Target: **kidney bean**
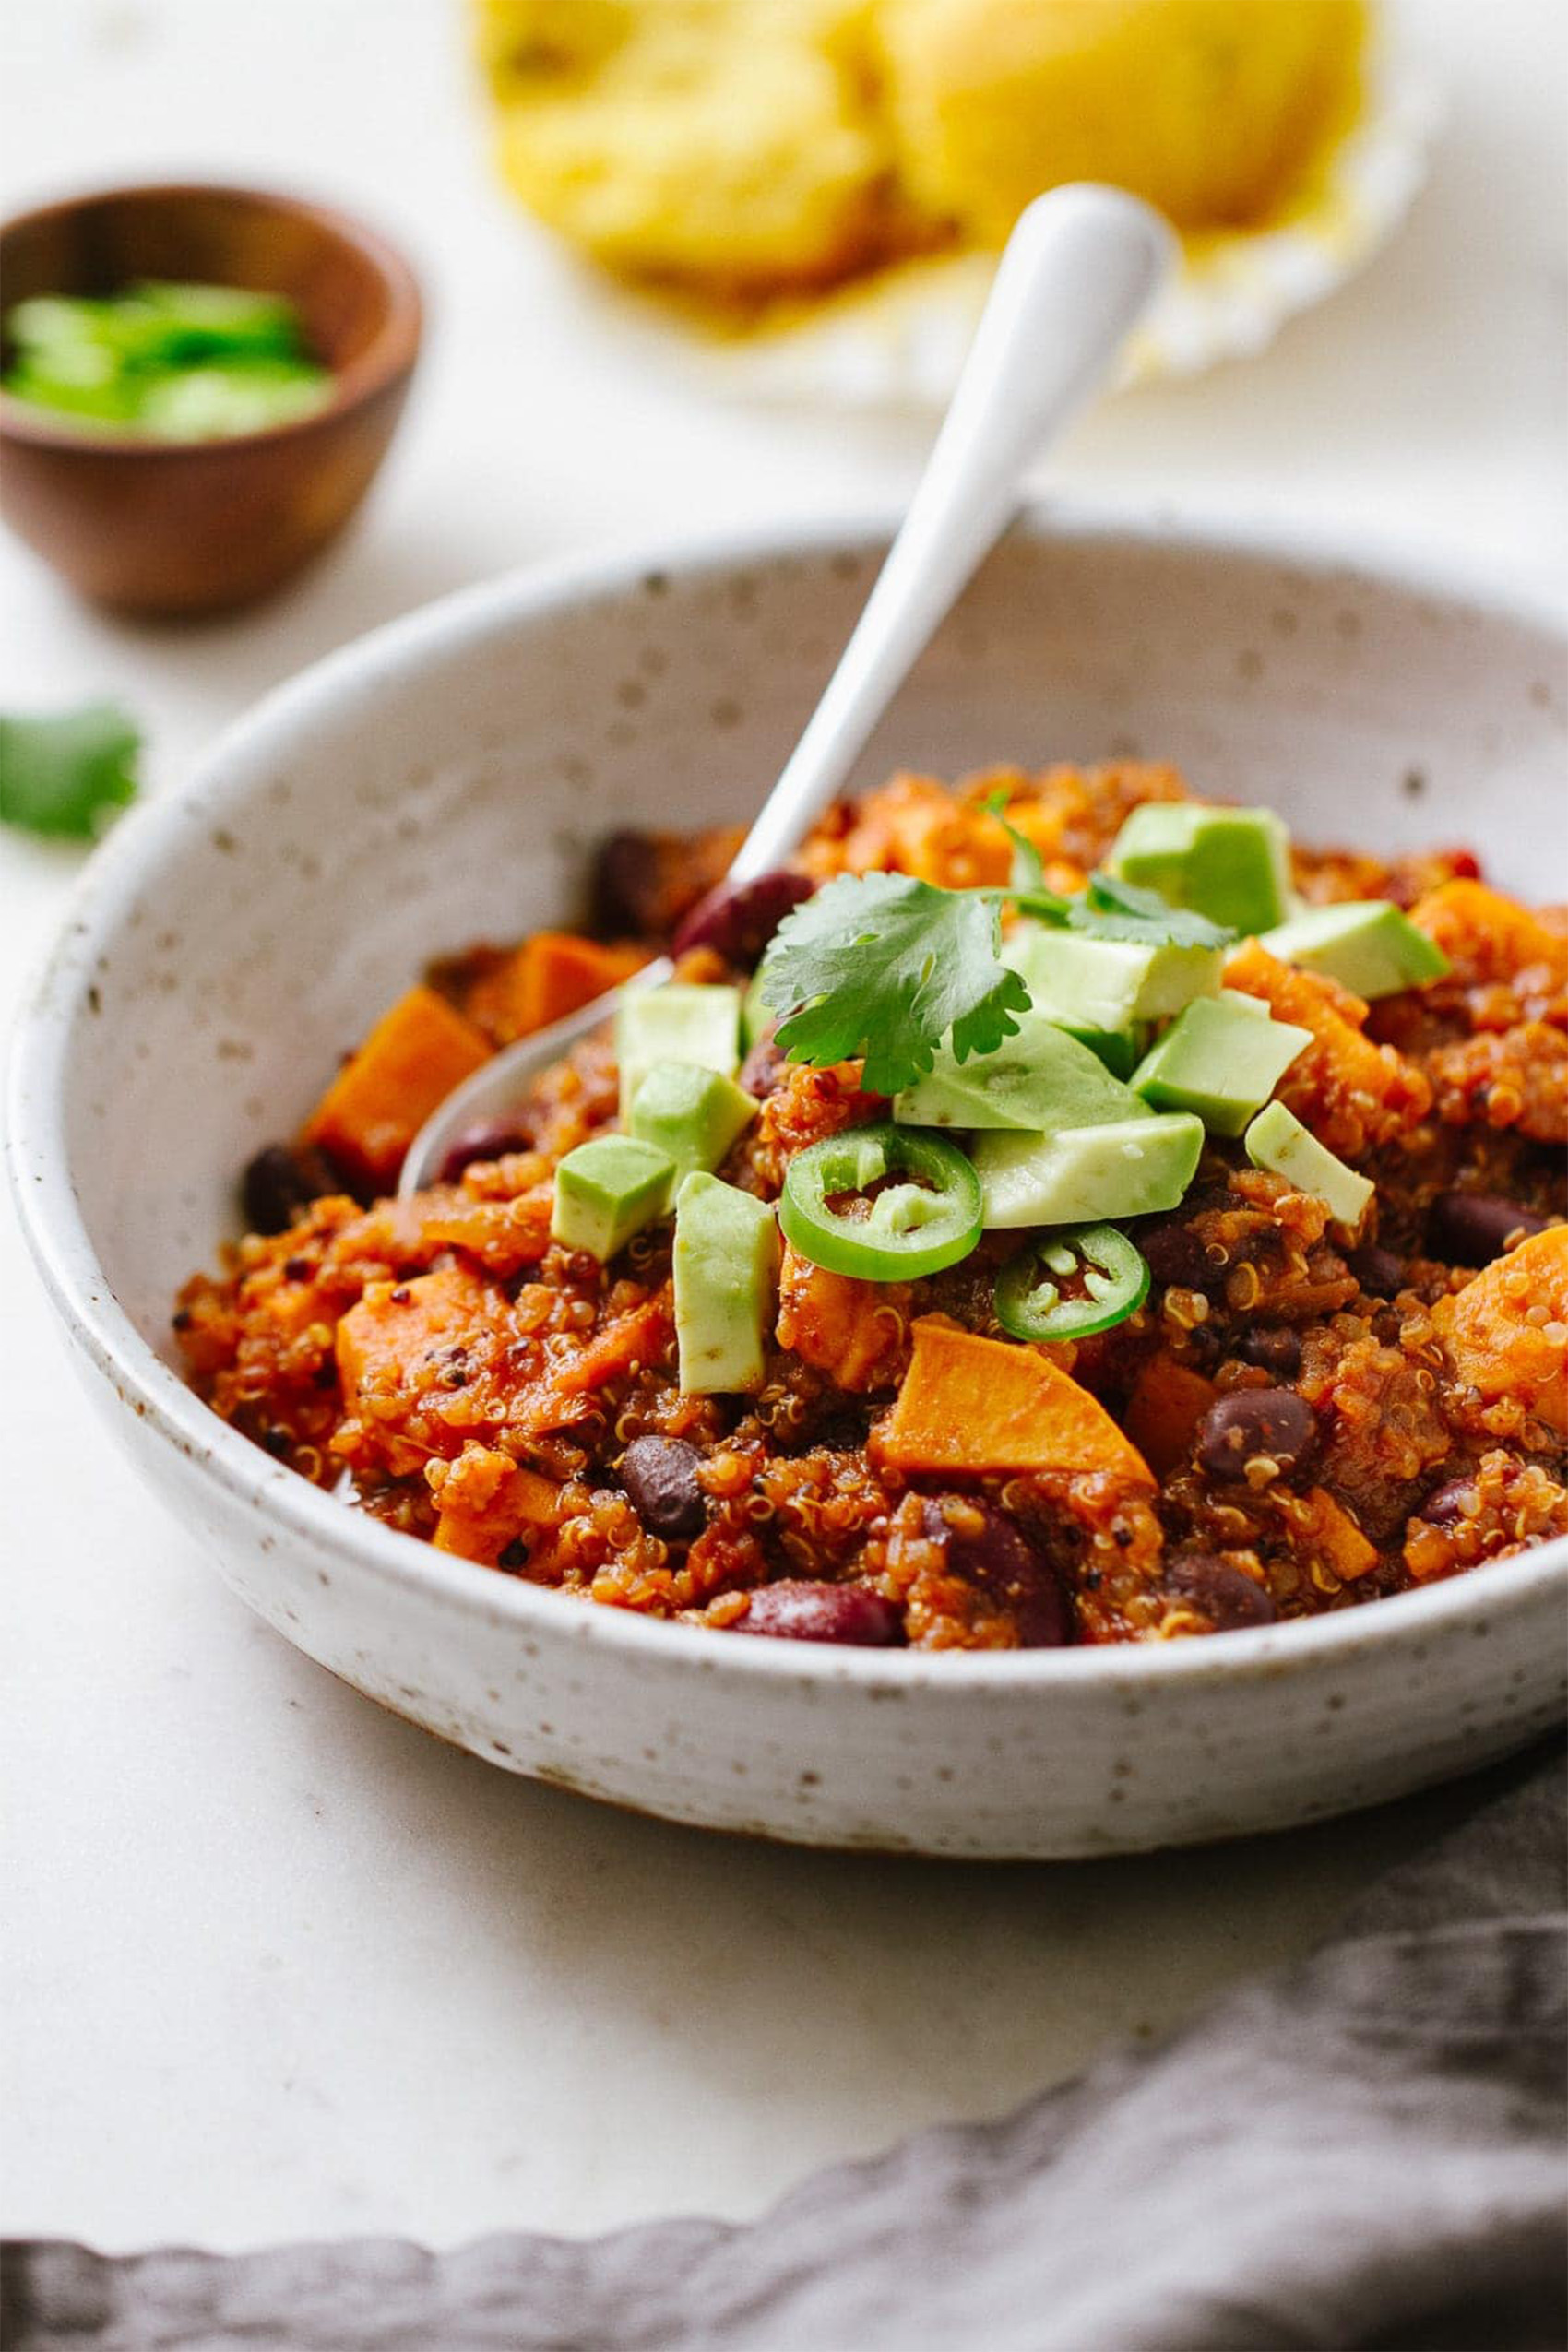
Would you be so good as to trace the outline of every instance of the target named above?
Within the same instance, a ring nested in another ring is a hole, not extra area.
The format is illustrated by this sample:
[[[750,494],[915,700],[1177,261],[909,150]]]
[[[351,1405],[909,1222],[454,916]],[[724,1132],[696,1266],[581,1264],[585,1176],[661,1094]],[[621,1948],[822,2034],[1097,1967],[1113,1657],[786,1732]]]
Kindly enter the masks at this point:
[[[591,896],[595,919],[605,930],[647,935],[652,928],[655,910],[650,904],[656,864],[656,845],[653,837],[631,827],[612,831],[601,841],[595,859]]]
[[[1071,1639],[1070,1617],[1062,1587],[1051,1565],[1014,1520],[1000,1508],[967,1498],[928,1499],[923,1509],[924,1531],[931,1539],[944,1543],[951,1569],[1008,1610],[1016,1623],[1021,1647],[1060,1647]]]
[[[1248,1464],[1258,1457],[1271,1457],[1286,1474],[1299,1468],[1313,1450],[1318,1433],[1312,1408],[1293,1391],[1283,1388],[1237,1390],[1220,1398],[1209,1410],[1200,1426],[1196,1459],[1212,1478],[1227,1482],[1244,1482]]]
[[[495,1159],[505,1155],[531,1149],[533,1139],[518,1112],[481,1121],[461,1131],[449,1146],[440,1165],[437,1181],[447,1184],[457,1181],[469,1164]]]
[[[1278,1612],[1269,1592],[1243,1572],[1212,1553],[1191,1552],[1170,1561],[1163,1580],[1166,1591],[1181,1601],[1189,1603],[1207,1615],[1218,1632],[1274,1621]]]
[[[1238,1350],[1243,1360],[1285,1380],[1293,1379],[1301,1371],[1302,1349],[1300,1335],[1289,1325],[1265,1325],[1250,1328],[1241,1336]]]
[[[1420,1505],[1418,1515],[1431,1524],[1442,1527],[1456,1526],[1467,1515],[1463,1508],[1464,1502],[1474,1493],[1473,1481],[1464,1477],[1450,1479],[1440,1486]]]
[[[1526,1237],[1545,1229],[1547,1220],[1510,1198],[1487,1194],[1449,1191],[1439,1194],[1432,1204],[1428,1229],[1429,1244],[1438,1255],[1457,1265],[1479,1266],[1489,1264]]]
[[[646,1435],[634,1440],[626,1448],[620,1466],[623,1487],[647,1532],[664,1539],[687,1539],[700,1533],[706,1523],[706,1503],[697,1475],[701,1457],[693,1446],[682,1440]]]
[[[754,968],[787,912],[814,893],[816,885],[806,875],[780,868],[742,883],[720,882],[693,906],[675,932],[671,952],[677,956],[698,946],[707,946],[736,965]]]
[[[844,1645],[884,1646],[897,1642],[900,1630],[897,1613],[886,1600],[864,1586],[786,1579],[753,1591],[746,1614],[729,1628],[731,1632]]]
[[[1348,1253],[1347,1263],[1365,1293],[1372,1298],[1393,1299],[1405,1283],[1406,1263],[1394,1253],[1377,1244],[1369,1244]]]
[[[240,1186],[246,1228],[259,1234],[274,1234],[288,1229],[316,1198],[346,1190],[340,1176],[324,1154],[309,1146],[292,1147],[273,1144],[257,1154],[245,1168]]]
[[[787,1055],[770,1035],[760,1039],[750,1048],[740,1071],[737,1082],[743,1091],[759,1099],[765,1099],[782,1083],[790,1066]]]

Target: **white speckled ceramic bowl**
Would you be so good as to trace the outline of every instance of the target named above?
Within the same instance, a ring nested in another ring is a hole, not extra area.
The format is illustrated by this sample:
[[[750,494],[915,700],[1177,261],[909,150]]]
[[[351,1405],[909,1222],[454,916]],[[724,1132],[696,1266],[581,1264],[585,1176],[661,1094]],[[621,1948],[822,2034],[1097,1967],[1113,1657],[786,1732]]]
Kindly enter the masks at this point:
[[[505,581],[456,598],[335,655],[229,732],[186,790],[129,818],[100,854],[24,1020],[14,1067],[14,1174],[32,1246],[109,1424],[245,1599],[286,1636],[372,1697],[502,1765],[687,1822],[791,1839],[977,1856],[1095,1854],[1296,1823],[1397,1794],[1491,1758],[1549,1725],[1562,1709],[1568,1546],[1558,1544],[1438,1587],[1327,1619],[1150,1648],[983,1657],[836,1650],[693,1632],[583,1605],[451,1559],[353,1515],[211,1419],[176,1372],[167,1323],[174,1288],[232,1226],[234,1173],[258,1145],[293,1128],[339,1051],[435,949],[561,917],[593,839],[611,825],[744,816],[773,776],[829,670],[873,570],[876,539],[837,533]],[[1413,578],[1200,531],[1054,519],[1022,531],[993,558],[898,700],[863,766],[868,781],[903,762],[950,774],[988,760],[1168,754],[1205,790],[1277,802],[1303,835],[1393,845],[1476,839],[1502,883],[1539,897],[1559,829],[1564,736],[1562,639],[1550,624]]]

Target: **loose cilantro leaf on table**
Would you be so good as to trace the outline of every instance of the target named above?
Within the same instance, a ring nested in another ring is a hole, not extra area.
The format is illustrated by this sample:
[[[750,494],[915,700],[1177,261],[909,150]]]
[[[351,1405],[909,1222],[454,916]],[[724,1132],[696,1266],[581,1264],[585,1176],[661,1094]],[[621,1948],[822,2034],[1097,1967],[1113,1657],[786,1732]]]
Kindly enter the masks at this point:
[[[1231,943],[1237,934],[1195,913],[1172,907],[1157,894],[1100,870],[1092,874],[1083,897],[1067,902],[1066,926],[1099,938],[1147,944],[1220,948]]]
[[[121,707],[106,700],[48,718],[0,718],[0,821],[41,835],[88,839],[97,837],[110,813],[131,802],[137,789],[134,765],[141,743],[138,730]]]
[[[948,1037],[958,1060],[995,1051],[1019,1026],[1014,1016],[1030,1001],[1023,980],[1000,962],[999,895],[947,891],[901,874],[842,875],[794,909],[780,926],[766,959],[760,993],[770,1009],[782,1014],[776,1040],[794,1059],[823,1066],[863,1055],[865,1087],[878,1094],[895,1095],[932,1068],[937,1047]]]

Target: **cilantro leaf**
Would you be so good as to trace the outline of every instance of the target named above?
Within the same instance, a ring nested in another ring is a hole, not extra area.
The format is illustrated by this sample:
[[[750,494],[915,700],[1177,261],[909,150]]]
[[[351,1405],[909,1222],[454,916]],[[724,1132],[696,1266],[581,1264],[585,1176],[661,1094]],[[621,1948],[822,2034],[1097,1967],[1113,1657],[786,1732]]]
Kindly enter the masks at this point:
[[[1147,944],[1217,948],[1229,944],[1237,934],[1194,912],[1173,908],[1157,894],[1100,870],[1091,875],[1085,895],[1067,905],[1066,927],[1102,939]]]
[[[48,718],[0,717],[0,821],[40,835],[93,839],[112,812],[129,802],[137,791],[134,763],[141,744],[138,730],[120,706],[106,700]]]
[[[781,1015],[777,1041],[795,1060],[823,1066],[863,1055],[867,1091],[893,1096],[932,1068],[938,1046],[948,1037],[957,1060],[995,1051],[1019,1027],[1014,1016],[1028,1007],[1028,992],[1022,980],[999,961],[1000,911],[994,895],[945,891],[911,877],[884,873],[840,876],[791,911],[776,934],[763,968],[760,993],[766,1005]]]

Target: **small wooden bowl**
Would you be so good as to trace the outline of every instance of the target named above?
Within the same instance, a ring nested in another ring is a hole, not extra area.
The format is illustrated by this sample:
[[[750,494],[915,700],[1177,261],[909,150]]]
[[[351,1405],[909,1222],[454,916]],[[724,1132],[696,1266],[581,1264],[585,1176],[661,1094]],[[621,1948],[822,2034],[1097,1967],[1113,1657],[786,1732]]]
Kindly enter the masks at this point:
[[[91,194],[27,212],[0,226],[0,277],[6,309],[33,294],[111,294],[138,277],[198,281],[282,293],[299,308],[309,346],[337,377],[331,400],[315,412],[260,432],[200,443],[163,444],[54,422],[45,410],[0,395],[0,516],[85,597],[125,612],[186,616],[238,607],[275,588],[326,546],[360,503],[390,444],[417,357],[422,316],[418,286],[405,262],[377,237],[340,213],[289,197],[215,185],[155,185]]]

